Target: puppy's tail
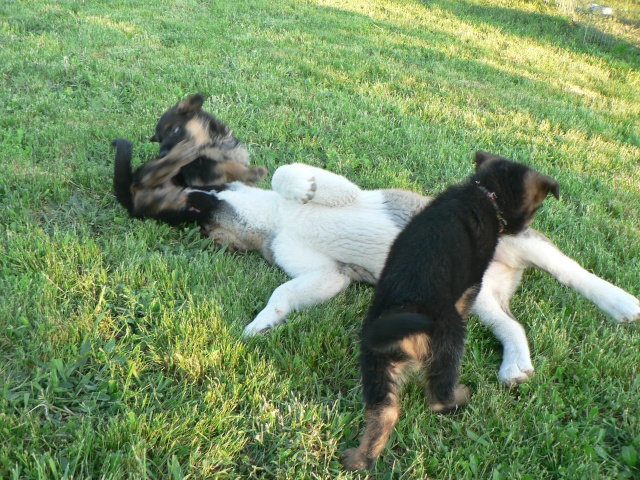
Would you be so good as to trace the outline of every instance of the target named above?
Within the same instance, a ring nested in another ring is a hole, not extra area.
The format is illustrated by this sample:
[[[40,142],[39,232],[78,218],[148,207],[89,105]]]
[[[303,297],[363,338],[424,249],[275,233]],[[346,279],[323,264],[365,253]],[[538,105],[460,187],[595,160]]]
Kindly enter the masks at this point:
[[[430,350],[434,351],[454,351],[463,347],[466,331],[463,319],[454,309],[451,312],[439,315],[437,320],[428,315],[419,313],[409,312],[394,313],[380,316],[369,323],[363,326],[361,338],[363,345],[374,351],[385,351],[392,347],[402,340],[412,335],[419,334],[425,334],[429,336]]]
[[[132,214],[134,207],[131,189],[133,178],[131,163],[132,159],[132,145],[127,139],[119,138],[112,141],[111,145],[116,148],[114,168],[114,192],[117,200],[122,205]]]
[[[402,312],[384,315],[375,319],[371,322],[363,326],[362,335],[362,342],[373,350],[386,350],[397,342],[411,335],[422,333],[432,335],[435,329],[435,322],[431,318],[424,314],[409,312]]]

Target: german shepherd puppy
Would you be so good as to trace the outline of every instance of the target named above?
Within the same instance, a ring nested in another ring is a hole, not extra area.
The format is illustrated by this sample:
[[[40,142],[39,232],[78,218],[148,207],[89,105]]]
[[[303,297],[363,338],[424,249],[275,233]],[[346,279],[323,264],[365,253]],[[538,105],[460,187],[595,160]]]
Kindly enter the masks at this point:
[[[360,362],[365,403],[365,430],[360,447],[344,451],[343,464],[349,471],[371,468],[384,447],[399,418],[398,396],[403,377],[408,369],[422,369],[428,388],[428,400],[432,411],[447,413],[466,403],[469,393],[468,387],[458,384],[466,330],[464,320],[479,290],[484,273],[493,258],[500,235],[515,235],[527,228],[549,192],[559,199],[559,187],[556,181],[523,165],[479,152],[476,156],[476,172],[467,183],[450,187],[410,221],[394,242],[376,287],[374,297],[362,327]]]
[[[202,109],[203,96],[196,94],[165,111],[158,121],[151,141],[160,143],[160,157],[145,164],[133,171],[131,167],[132,149],[128,140],[116,139],[112,143],[116,148],[114,172],[114,188],[117,200],[135,217],[149,217],[176,224],[181,221],[173,212],[184,209],[184,188],[205,187],[210,190],[225,183],[237,181],[253,185],[266,176],[267,170],[263,167],[248,167],[249,157],[247,149],[232,133],[228,126]]]

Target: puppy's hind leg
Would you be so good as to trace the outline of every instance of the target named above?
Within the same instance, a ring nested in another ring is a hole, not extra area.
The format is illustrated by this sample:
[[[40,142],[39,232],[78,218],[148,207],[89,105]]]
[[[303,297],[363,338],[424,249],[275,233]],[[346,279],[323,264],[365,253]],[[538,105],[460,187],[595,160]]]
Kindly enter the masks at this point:
[[[466,404],[470,395],[469,390],[465,385],[458,384],[461,364],[464,352],[464,342],[466,331],[464,321],[455,309],[447,315],[446,323],[441,319],[435,330],[430,334],[429,347],[429,355],[422,358],[423,370],[425,371],[428,387],[428,397],[431,410],[440,413],[449,413]]]
[[[332,207],[340,207],[352,203],[359,195],[362,189],[345,178],[322,169],[303,164],[292,164],[279,167],[274,174],[272,180],[272,189],[288,200],[304,203],[311,202]]]
[[[359,471],[373,468],[377,459],[385,447],[391,433],[398,421],[400,412],[398,398],[403,372],[407,367],[406,362],[392,362],[387,359],[377,357],[363,347],[361,362],[363,387],[365,402],[365,429],[359,447],[344,450],[342,457],[342,463],[346,470]]]

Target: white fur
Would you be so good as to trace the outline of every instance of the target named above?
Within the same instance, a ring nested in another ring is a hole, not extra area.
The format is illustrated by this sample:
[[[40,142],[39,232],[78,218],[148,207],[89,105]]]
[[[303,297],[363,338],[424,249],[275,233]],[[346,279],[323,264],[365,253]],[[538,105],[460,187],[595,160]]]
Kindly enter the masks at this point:
[[[282,268],[292,279],[275,289],[267,305],[245,329],[245,335],[249,336],[269,329],[285,321],[290,313],[330,299],[343,290],[354,280],[375,283],[380,275],[391,244],[408,219],[431,200],[410,192],[389,190],[364,191],[345,178],[308,165],[293,164],[279,167],[273,175],[272,192],[235,183],[231,189],[212,194],[225,201],[228,207],[214,213],[206,226],[211,237],[220,243],[229,242],[242,249],[258,249],[267,258]],[[533,266],[545,270],[592,301],[619,322],[631,322],[640,318],[640,304],[635,297],[590,273],[562,253],[545,236],[530,229],[516,236],[504,236],[499,243],[494,260],[483,277],[483,285],[472,310],[503,344],[503,359],[498,378],[508,385],[525,382],[534,372],[525,332],[509,310],[509,304],[525,268]]]

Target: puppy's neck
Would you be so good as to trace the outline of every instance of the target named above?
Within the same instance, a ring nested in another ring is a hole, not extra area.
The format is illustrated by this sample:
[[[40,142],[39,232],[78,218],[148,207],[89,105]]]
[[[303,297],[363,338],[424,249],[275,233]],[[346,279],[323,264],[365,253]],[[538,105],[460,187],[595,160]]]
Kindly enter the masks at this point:
[[[507,222],[504,218],[500,209],[497,202],[497,197],[495,192],[490,192],[488,189],[481,185],[479,181],[475,181],[477,188],[481,190],[483,193],[489,200],[494,208],[499,225],[499,233],[504,233],[507,223]]]

